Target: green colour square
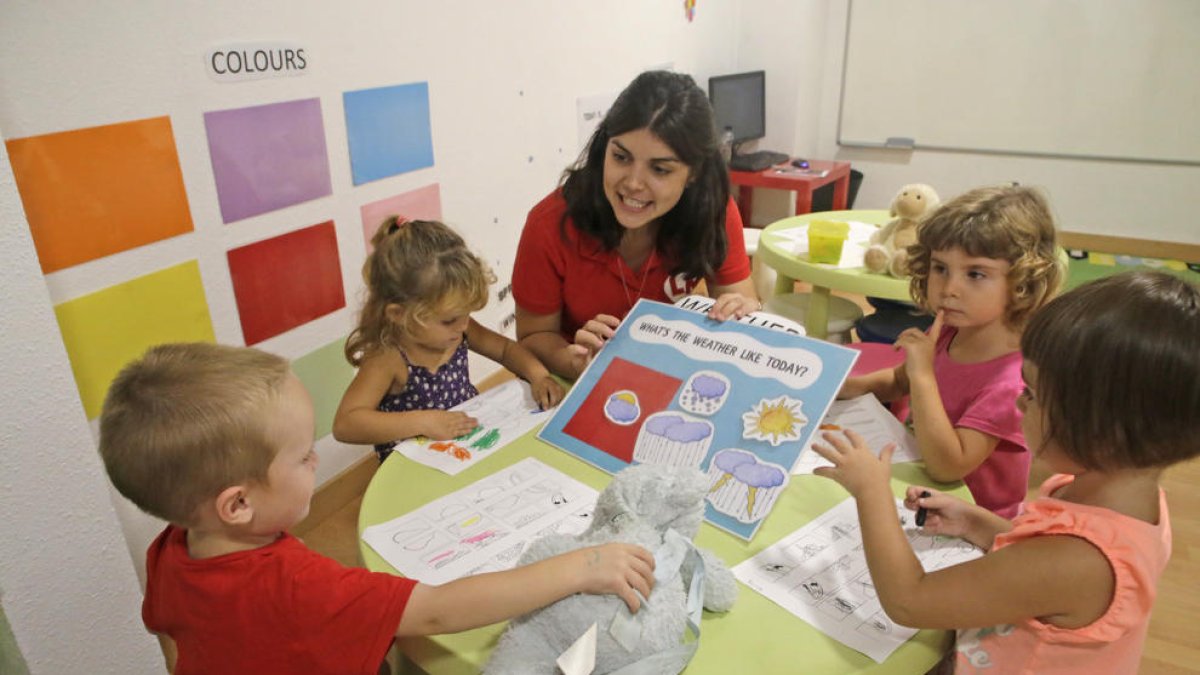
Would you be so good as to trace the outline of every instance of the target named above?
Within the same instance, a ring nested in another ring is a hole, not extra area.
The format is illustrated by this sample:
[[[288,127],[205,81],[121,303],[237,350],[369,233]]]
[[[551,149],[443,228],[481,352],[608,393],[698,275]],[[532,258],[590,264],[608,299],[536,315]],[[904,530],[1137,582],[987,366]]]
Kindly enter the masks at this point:
[[[346,360],[343,353],[343,340],[338,340],[296,359],[292,363],[292,369],[307,389],[313,401],[315,424],[315,438],[321,438],[331,433],[334,415],[345,391],[355,375],[355,370]]]

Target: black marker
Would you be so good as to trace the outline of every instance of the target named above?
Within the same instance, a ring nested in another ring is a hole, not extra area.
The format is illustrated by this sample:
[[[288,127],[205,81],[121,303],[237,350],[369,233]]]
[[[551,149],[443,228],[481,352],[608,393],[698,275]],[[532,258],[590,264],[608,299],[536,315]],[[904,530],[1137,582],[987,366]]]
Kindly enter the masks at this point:
[[[923,527],[927,517],[927,509],[922,506],[916,511],[915,522],[918,527]],[[920,493],[919,498],[927,498],[932,496],[930,492],[925,490]]]

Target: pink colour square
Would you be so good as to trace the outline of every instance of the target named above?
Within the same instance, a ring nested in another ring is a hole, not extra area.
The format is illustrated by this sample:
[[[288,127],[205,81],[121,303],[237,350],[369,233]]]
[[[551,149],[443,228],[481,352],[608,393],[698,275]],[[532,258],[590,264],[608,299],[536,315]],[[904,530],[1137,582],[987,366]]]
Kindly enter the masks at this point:
[[[440,201],[440,185],[435,183],[414,190],[364,205],[360,208],[364,238],[368,254],[372,248],[370,242],[382,221],[393,215],[401,215],[410,220],[442,220],[442,213]]]
[[[228,261],[245,342],[251,346],[346,306],[333,220],[322,223],[228,251]]]

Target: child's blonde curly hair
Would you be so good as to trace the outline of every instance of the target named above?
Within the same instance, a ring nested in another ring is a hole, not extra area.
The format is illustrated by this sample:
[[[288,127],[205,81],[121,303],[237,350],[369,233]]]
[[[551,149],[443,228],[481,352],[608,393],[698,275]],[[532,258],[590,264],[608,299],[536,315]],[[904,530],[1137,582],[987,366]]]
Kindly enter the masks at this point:
[[[1022,328],[1033,312],[1047,303],[1059,290],[1064,278],[1064,270],[1058,256],[1055,225],[1046,198],[1038,191],[1029,187],[1010,185],[973,189],[943,204],[932,212],[919,226],[917,242],[908,248],[911,297],[919,307],[932,313],[934,309],[929,302],[928,285],[932,254],[936,251],[960,247],[969,256],[1005,260],[1011,265],[1008,275],[1009,300],[1004,320],[1011,327]]]
[[[409,220],[393,215],[382,223],[370,241],[374,249],[363,265],[363,275],[368,295],[360,314],[358,325],[348,338],[344,348],[345,358],[357,367],[365,354],[384,346],[397,346],[398,334],[412,331],[436,313],[450,311],[470,313],[485,307],[488,299],[488,287],[497,279],[484,261],[468,249],[464,239],[441,221]],[[387,307],[392,304],[404,305],[403,320],[397,324],[387,317]]]

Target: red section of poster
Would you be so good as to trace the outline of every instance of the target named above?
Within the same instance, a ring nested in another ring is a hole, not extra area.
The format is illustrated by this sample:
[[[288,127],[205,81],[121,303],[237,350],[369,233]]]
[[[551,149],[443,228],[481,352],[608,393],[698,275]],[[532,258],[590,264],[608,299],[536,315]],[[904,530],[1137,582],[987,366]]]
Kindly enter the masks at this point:
[[[627,463],[632,463],[634,447],[642,421],[651,414],[667,409],[682,384],[681,380],[619,358],[614,358],[576,413],[563,428],[564,433],[605,452]],[[604,408],[610,396],[621,391],[631,391],[637,396],[640,414],[634,423],[623,425],[612,422],[605,416]]]
[[[234,292],[246,345],[253,345],[341,308],[345,305],[334,223],[326,222],[231,250],[227,254]]]

